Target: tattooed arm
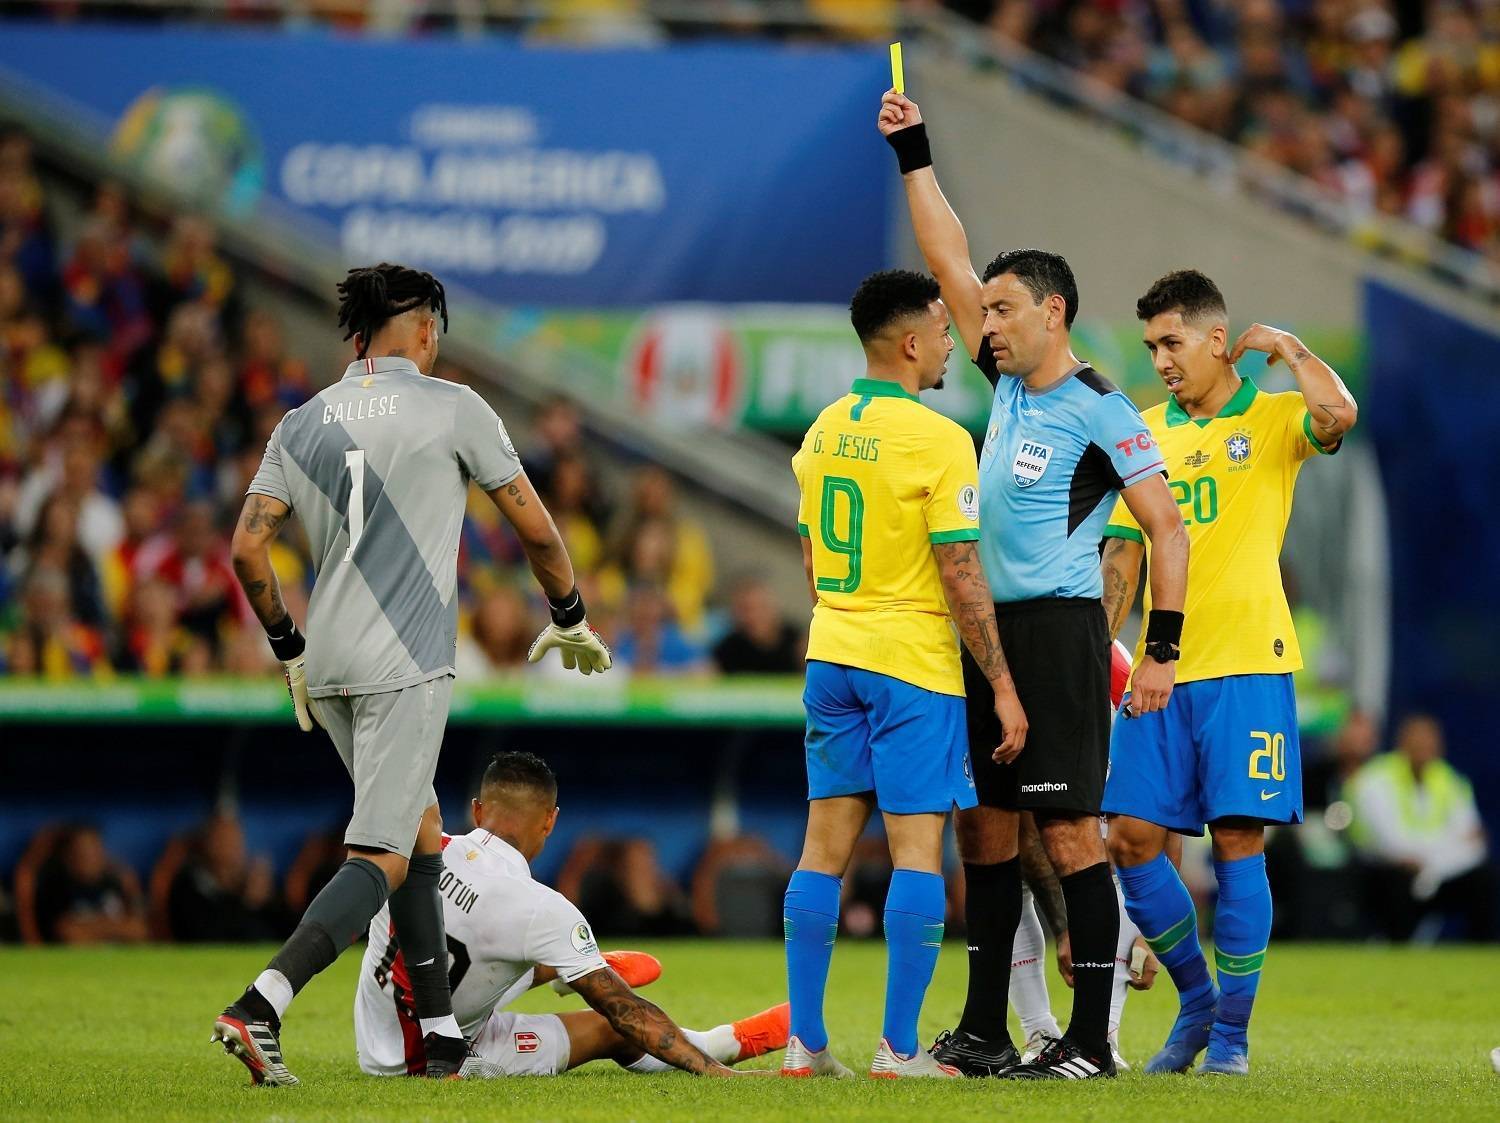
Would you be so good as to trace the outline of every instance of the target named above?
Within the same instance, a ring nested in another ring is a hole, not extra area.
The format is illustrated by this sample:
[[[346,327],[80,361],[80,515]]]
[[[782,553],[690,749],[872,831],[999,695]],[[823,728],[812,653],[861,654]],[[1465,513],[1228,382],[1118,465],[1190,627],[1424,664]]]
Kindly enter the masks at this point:
[[[1102,598],[1111,639],[1118,639],[1120,630],[1135,600],[1144,552],[1144,544],[1129,539],[1113,537],[1106,537],[1101,558],[1101,571],[1103,586]]]
[[[247,496],[239,523],[234,531],[231,548],[231,558],[234,570],[258,619],[269,632],[287,618],[278,581],[270,560],[270,547],[281,527],[290,515],[290,508],[280,500],[264,494],[254,493]]]
[[[533,573],[549,598],[567,597],[575,589],[575,578],[569,555],[552,518],[523,471],[508,483],[487,492],[492,501],[514,529],[528,558]]]
[[[1055,939],[1060,939],[1068,930],[1066,906],[1057,874],[1046,854],[1039,831],[1030,811],[1020,815],[1019,832],[1019,854],[1022,876],[1032,891],[1034,901]]]
[[[1028,722],[1017,695],[999,637],[990,588],[974,541],[936,544],[932,547],[952,618],[965,645],[994,690],[996,713],[1002,723],[1003,741],[995,751],[995,759],[1004,763],[1014,760],[1024,746]]]
[[[687,1040],[682,1031],[659,1007],[638,995],[611,969],[606,967],[573,981],[571,985],[590,1007],[605,1018],[616,1032],[628,1042],[664,1062],[682,1070],[698,1075],[733,1076],[733,1070],[708,1056]]]
[[[1335,448],[1357,421],[1358,406],[1348,388],[1333,369],[1307,349],[1298,338],[1290,333],[1260,324],[1254,324],[1239,337],[1231,353],[1231,362],[1237,362],[1247,350],[1263,351],[1268,355],[1267,365],[1284,360],[1296,379],[1310,417],[1312,433],[1317,443],[1326,450]]]

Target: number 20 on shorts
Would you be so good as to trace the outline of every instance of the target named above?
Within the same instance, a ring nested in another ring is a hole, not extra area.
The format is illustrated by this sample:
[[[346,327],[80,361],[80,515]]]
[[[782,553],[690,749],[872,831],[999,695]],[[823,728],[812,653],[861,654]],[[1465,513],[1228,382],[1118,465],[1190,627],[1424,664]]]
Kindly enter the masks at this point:
[[[1281,732],[1271,733],[1253,730],[1250,735],[1253,742],[1258,742],[1260,746],[1252,751],[1249,758],[1248,774],[1251,779],[1264,780],[1284,781],[1286,776],[1285,761],[1285,736]]]

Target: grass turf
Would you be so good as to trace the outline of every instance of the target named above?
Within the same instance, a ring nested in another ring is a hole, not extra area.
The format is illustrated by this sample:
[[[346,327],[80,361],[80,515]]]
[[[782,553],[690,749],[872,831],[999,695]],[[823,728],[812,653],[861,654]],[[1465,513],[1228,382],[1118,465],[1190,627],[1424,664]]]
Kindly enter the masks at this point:
[[[212,1017],[267,960],[266,948],[4,949],[0,954],[0,1117],[24,1119],[442,1120],[717,1120],[974,1119],[1026,1115],[1051,1120],[1348,1120],[1500,1118],[1500,1076],[1491,1071],[1487,1053],[1500,1042],[1500,954],[1493,950],[1404,950],[1322,945],[1273,947],[1253,1026],[1253,1075],[1248,1079],[1122,1076],[1118,1081],[1039,1085],[996,1082],[701,1080],[675,1073],[641,1077],[600,1062],[561,1078],[462,1084],[362,1077],[355,1066],[350,1007],[359,954],[353,949],[304,993],[291,1013],[284,1042],[290,1066],[304,1082],[296,1089],[251,1089],[243,1068],[208,1043]],[[705,1028],[777,1002],[782,992],[781,945],[685,941],[643,945],[663,959],[665,975],[646,992],[683,1024]],[[827,1007],[834,1048],[855,1069],[867,1063],[879,1035],[884,969],[882,945],[843,941],[835,957]],[[1138,1064],[1160,1043],[1176,1010],[1171,983],[1163,975],[1155,991],[1130,996],[1122,1039],[1126,1057]],[[954,1020],[962,1003],[965,975],[963,946],[948,942],[923,1013],[924,1040]],[[580,1004],[543,990],[526,996],[524,1009],[554,1012]],[[1052,977],[1053,1000],[1065,1022],[1068,992]],[[775,1053],[757,1064],[770,1069],[780,1062]]]

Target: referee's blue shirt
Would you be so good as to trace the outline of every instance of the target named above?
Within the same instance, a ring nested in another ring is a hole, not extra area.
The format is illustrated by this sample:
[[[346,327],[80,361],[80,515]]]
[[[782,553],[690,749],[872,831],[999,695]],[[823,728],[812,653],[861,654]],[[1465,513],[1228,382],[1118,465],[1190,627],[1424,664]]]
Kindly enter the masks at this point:
[[[975,362],[996,388],[980,462],[981,555],[995,601],[1009,602],[1051,597],[1101,597],[1102,591],[1098,548],[1118,491],[1165,469],[1161,453],[1138,409],[1121,391],[1086,364],[1079,364],[1055,385],[1039,392],[1029,391],[1020,378],[1000,376],[986,340]]]

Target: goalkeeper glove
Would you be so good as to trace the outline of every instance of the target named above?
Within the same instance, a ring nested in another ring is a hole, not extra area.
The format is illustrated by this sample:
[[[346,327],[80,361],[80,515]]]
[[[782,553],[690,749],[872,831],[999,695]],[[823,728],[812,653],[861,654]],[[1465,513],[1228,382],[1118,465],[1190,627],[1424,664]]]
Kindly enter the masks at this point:
[[[528,653],[528,662],[537,663],[553,648],[560,650],[563,666],[569,670],[576,669],[587,675],[608,670],[612,664],[611,652],[601,637],[587,622],[581,597],[576,588],[564,598],[548,598],[552,621],[534,641]]]
[[[307,732],[314,729],[306,683],[305,654],[306,642],[289,615],[278,624],[267,630],[268,639],[275,655],[282,662],[285,682],[293,704],[296,721],[302,731]]]

